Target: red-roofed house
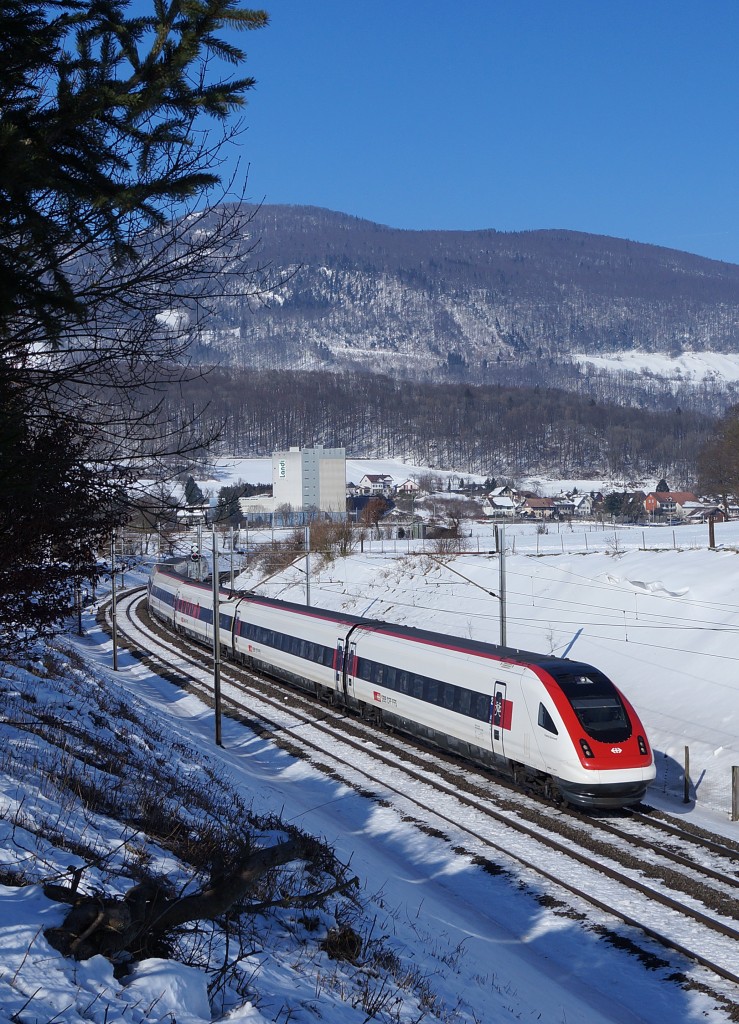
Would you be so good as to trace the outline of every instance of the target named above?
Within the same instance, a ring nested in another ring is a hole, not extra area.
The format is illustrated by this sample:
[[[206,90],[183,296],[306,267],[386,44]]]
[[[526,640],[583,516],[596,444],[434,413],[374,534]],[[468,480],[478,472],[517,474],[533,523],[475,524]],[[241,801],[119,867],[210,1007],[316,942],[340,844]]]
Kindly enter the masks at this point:
[[[528,515],[538,519],[551,518],[555,511],[555,504],[553,498],[527,497],[519,507],[519,512],[524,515]]]
[[[648,514],[680,518],[687,518],[686,503],[698,503],[698,497],[691,492],[651,492],[645,497],[644,506]]]

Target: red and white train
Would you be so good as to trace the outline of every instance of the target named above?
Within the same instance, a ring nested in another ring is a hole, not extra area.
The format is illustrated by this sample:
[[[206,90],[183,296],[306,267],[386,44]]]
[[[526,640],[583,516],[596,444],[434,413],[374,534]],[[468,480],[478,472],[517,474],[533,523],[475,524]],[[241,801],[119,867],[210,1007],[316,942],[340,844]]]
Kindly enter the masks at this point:
[[[639,803],[656,774],[653,755],[642,724],[628,700],[603,673],[588,664],[262,597],[219,591],[220,644],[223,653],[234,660],[291,683],[472,760],[505,771],[522,783],[579,808],[613,808]],[[179,631],[211,646],[213,642],[213,595],[211,585],[189,580],[170,567],[156,566],[149,581],[149,610]]]

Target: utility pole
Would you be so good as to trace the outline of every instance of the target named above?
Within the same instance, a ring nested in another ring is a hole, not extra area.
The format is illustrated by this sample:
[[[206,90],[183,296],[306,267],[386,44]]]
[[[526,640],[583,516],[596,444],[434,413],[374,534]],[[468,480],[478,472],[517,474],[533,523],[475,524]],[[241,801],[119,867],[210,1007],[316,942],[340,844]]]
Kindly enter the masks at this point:
[[[306,606],[310,607],[310,522],[305,528],[306,567]]]
[[[499,532],[499,601],[500,623],[500,642],[501,646],[507,646],[506,631],[506,581],[505,574],[506,570],[505,563],[505,527],[501,526]]]
[[[220,676],[220,624],[218,556],[216,526],[212,525],[212,569],[213,591],[213,643],[214,665],[214,700],[215,722],[215,741],[218,746],[222,746],[221,729],[221,699]]]
[[[114,530],[111,535],[111,592],[112,598],[111,607],[112,629],[113,659],[113,670],[118,671],[117,645],[116,585],[115,574],[115,544],[116,538]]]
[[[82,623],[82,611],[81,584],[78,577],[75,581],[75,603],[77,622],[77,635],[81,637],[84,633]]]
[[[234,530],[233,525],[230,528],[230,586],[232,593],[235,585],[234,570]]]
[[[77,619],[77,632],[80,637],[84,635],[82,623],[82,604],[81,581],[79,573],[80,553],[79,555],[79,544],[77,547],[77,574],[75,577],[75,607]]]

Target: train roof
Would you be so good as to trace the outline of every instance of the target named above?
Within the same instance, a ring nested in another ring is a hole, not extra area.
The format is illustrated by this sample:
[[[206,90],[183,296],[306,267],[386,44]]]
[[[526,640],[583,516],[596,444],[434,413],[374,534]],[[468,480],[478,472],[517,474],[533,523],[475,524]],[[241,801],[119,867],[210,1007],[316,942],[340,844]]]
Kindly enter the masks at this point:
[[[591,673],[596,670],[587,663],[479,640],[356,615],[336,610],[317,607],[263,596],[250,591],[229,591],[233,600],[247,599],[264,605],[286,609],[305,616],[336,621],[344,624],[371,629],[377,633],[403,637],[419,642],[448,647],[458,651],[506,660],[514,664],[526,663],[543,668],[555,675],[559,672],[575,672],[578,668]],[[191,579],[179,572],[173,571],[173,565],[160,562],[155,568],[174,576],[191,586],[199,586],[210,594],[213,584]]]

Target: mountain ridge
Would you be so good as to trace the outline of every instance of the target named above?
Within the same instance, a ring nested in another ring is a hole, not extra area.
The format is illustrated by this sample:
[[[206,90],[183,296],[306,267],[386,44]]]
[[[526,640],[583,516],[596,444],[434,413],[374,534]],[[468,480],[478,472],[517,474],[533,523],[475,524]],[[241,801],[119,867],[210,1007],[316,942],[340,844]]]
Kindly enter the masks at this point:
[[[281,368],[379,372],[421,381],[497,382],[504,370],[581,364],[586,357],[633,351],[676,356],[684,352],[739,353],[739,266],[651,244],[557,228],[504,233],[495,229],[452,231],[399,229],[317,206],[245,205],[231,208],[254,244],[258,261],[269,266],[262,303],[245,302],[246,283],[213,302],[213,316],[199,338],[201,359],[240,368]]]

